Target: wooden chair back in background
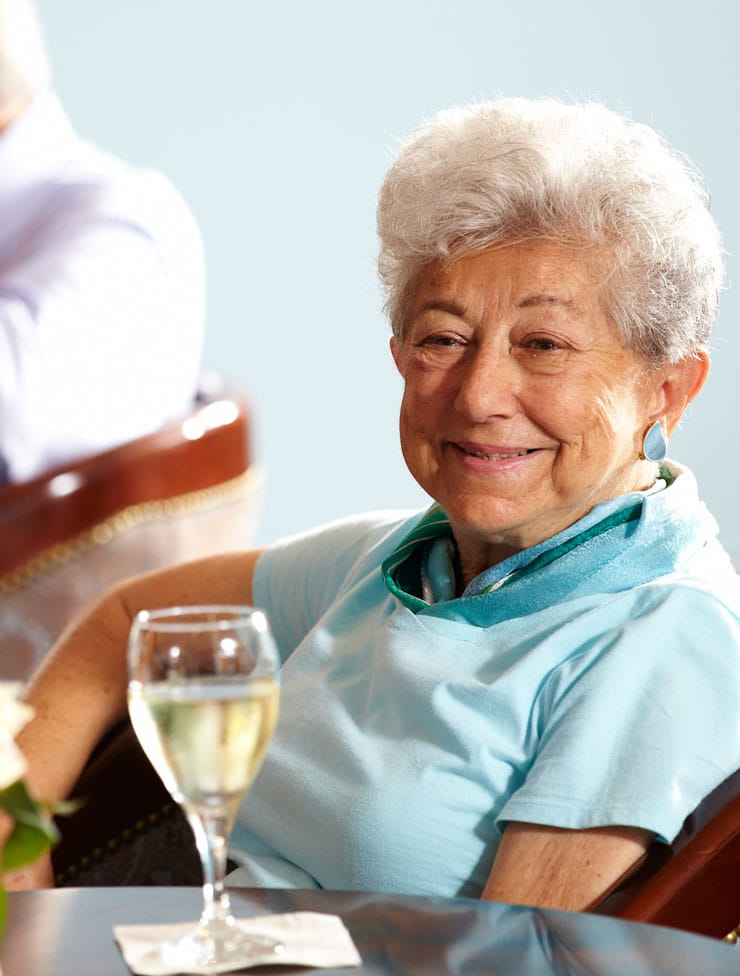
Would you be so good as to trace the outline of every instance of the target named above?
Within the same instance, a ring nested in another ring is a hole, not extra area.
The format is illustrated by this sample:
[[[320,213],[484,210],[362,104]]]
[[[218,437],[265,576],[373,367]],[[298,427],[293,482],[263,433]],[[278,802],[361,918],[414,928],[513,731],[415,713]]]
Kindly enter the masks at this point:
[[[108,586],[125,577],[189,559],[252,546],[265,485],[262,471],[252,461],[249,405],[243,396],[225,389],[218,377],[211,377],[190,414],[153,433],[113,449],[50,471],[28,482],[9,485],[0,491],[0,679],[25,681],[77,610]]]

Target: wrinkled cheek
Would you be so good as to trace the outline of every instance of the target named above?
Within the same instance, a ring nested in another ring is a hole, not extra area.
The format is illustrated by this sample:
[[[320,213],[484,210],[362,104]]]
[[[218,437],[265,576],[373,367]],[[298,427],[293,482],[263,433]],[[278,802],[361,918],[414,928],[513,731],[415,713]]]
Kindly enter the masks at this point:
[[[433,405],[418,397],[406,394],[403,399],[400,412],[400,432],[402,437],[411,440],[427,440],[428,432],[434,425],[429,423],[432,413]]]
[[[632,431],[640,424],[640,417],[642,413],[635,404],[634,397],[630,395],[630,388],[628,383],[625,389],[602,395],[595,401],[589,434],[595,439],[599,439],[601,443],[609,443],[613,444],[627,440]]]
[[[399,429],[400,441],[403,455],[407,463],[411,463],[418,451],[422,440],[422,434],[415,426],[412,418],[407,411],[402,408],[399,424]]]
[[[617,456],[620,442],[613,427],[609,424],[594,425],[587,435],[562,444],[553,467],[553,479],[555,490],[564,503],[569,504],[581,498],[587,498],[591,493],[601,491],[602,487],[609,482],[623,465]]]
[[[422,486],[427,490],[441,467],[435,444],[426,427],[415,420],[402,414],[400,426],[400,437],[402,453],[409,471]]]
[[[566,503],[579,496],[586,494],[597,485],[606,466],[606,455],[605,444],[597,439],[576,439],[572,441],[561,443],[553,464],[552,473],[553,486],[558,496]]]

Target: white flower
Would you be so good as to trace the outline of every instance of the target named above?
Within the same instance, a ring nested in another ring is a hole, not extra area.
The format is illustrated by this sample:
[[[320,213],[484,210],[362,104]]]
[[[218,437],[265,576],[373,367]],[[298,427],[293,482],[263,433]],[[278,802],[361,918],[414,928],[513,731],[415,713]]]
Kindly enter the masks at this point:
[[[26,770],[26,761],[14,741],[16,736],[33,716],[33,709],[28,705],[19,701],[18,696],[23,686],[16,682],[0,682],[0,789],[3,789],[22,778]]]

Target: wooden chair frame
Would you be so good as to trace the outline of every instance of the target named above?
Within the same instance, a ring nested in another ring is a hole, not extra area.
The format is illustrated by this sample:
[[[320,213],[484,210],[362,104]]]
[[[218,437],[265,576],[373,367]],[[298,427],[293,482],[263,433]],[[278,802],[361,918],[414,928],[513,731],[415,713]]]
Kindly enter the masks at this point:
[[[192,558],[252,545],[265,480],[260,468],[252,463],[249,405],[244,398],[221,387],[209,388],[188,415],[153,433],[106,452],[58,468],[28,482],[0,488],[0,673],[0,678],[25,680],[69,619],[88,600],[120,578]]]

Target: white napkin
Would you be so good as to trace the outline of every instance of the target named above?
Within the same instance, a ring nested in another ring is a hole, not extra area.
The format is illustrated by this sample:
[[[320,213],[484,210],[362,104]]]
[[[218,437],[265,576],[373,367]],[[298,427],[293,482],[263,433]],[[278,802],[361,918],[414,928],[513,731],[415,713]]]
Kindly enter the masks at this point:
[[[229,965],[189,968],[186,972],[194,974],[213,974],[245,969],[263,964],[296,965],[320,968],[354,967],[361,965],[361,959],[349,933],[338,916],[314,912],[297,912],[257,917],[238,921],[239,927],[245,931],[264,936],[283,946],[279,954],[270,951],[252,958],[248,964],[236,967]],[[160,942],[178,938],[194,928],[192,923],[161,925],[114,925],[113,932],[129,968],[139,976],[171,976],[182,971],[151,960],[142,961]]]

